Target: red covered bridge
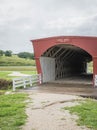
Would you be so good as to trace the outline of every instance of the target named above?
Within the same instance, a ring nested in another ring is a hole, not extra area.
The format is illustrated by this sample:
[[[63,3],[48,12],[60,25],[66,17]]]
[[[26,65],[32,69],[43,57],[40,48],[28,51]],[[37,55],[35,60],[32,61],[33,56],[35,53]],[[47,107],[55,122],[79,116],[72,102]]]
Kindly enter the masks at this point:
[[[97,37],[93,37],[75,36],[59,36],[55,37],[52,37],[40,39],[32,40],[31,41],[33,44],[35,56],[36,64],[37,68],[37,72],[42,74],[43,76],[43,82],[47,82],[56,80],[71,76],[80,75],[78,76],[86,75],[87,73],[87,63],[91,61],[93,61],[93,85],[96,86],[97,86],[97,78],[96,80],[97,74]]]

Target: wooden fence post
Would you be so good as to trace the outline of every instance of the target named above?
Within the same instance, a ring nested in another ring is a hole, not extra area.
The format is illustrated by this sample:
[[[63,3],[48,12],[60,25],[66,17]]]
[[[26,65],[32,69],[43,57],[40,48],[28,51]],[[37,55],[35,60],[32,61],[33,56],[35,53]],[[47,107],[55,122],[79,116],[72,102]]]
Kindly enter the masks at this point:
[[[13,91],[15,91],[15,80],[13,78]]]
[[[26,82],[24,77],[23,80],[24,88],[26,88]]]

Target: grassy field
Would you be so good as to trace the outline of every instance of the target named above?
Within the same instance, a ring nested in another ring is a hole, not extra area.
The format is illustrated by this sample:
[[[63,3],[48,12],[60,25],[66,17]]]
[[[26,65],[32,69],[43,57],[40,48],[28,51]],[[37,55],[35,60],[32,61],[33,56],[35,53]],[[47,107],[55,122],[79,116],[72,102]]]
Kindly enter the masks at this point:
[[[87,126],[87,127],[92,129],[93,130],[97,130],[97,101],[96,100],[88,99],[87,98],[86,102],[82,103],[79,105],[72,107],[67,107],[63,108],[66,109],[70,111],[71,113],[76,114],[80,117],[79,118],[77,121],[78,125],[83,125]]]
[[[21,125],[23,125],[25,123],[27,116],[25,113],[25,109],[26,103],[24,102],[27,98],[27,94],[19,93],[21,94],[17,94],[1,95],[0,98],[0,130],[19,130]]]
[[[18,72],[22,73],[23,74],[27,74],[32,75],[33,74],[37,74],[36,69],[36,67],[34,66],[0,66],[0,78],[5,79],[10,79],[14,78],[14,76],[10,76],[8,75],[15,71]],[[16,77],[16,76],[15,75],[15,77]]]
[[[36,70],[35,61],[33,60],[28,59],[20,58],[16,55],[12,55],[12,57],[1,56],[0,59],[0,78],[3,79],[1,78],[6,79],[10,79],[15,78],[11,76],[7,76],[10,74],[14,71],[18,71],[24,74],[31,74],[29,75],[34,74],[36,74]]]
[[[0,71],[36,71],[36,67],[34,66],[0,66]]]
[[[20,58],[16,55],[12,55],[12,57],[1,56],[0,59],[0,66],[35,66],[35,60],[25,59],[24,58]]]
[[[7,79],[7,80],[10,80],[18,76],[9,76],[9,74],[12,74],[13,71],[0,71],[0,77],[1,79]],[[32,74],[37,74],[37,72],[36,71],[19,71],[20,73],[22,73],[22,74],[29,74],[29,75],[32,75]],[[19,77],[19,76],[18,77]]]

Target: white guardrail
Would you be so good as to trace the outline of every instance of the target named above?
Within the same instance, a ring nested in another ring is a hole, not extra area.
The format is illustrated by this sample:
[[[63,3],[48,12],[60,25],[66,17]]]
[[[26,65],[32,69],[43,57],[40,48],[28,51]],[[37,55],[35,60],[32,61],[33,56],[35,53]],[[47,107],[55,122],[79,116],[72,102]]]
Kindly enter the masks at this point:
[[[38,83],[41,84],[42,82],[41,74],[36,74],[29,76],[25,76],[17,78],[14,78],[13,81],[13,91],[15,91],[17,87],[22,87],[26,88],[27,85],[32,86],[33,86],[34,83]]]

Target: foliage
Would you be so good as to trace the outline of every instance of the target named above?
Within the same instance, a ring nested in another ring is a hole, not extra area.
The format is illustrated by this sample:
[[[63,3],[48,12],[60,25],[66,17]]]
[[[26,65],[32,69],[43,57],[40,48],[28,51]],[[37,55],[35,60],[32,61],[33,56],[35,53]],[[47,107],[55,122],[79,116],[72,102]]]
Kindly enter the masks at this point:
[[[93,73],[93,62],[92,61],[88,63],[87,64],[87,72],[89,73]]]
[[[97,101],[96,100],[92,100],[88,99],[88,100],[85,101],[87,102],[84,102],[79,105],[71,107],[66,107],[63,109],[67,109],[72,113],[74,113],[78,115],[79,117],[78,122],[77,120],[79,126],[80,125],[85,125],[93,130],[97,130]]]
[[[19,130],[21,125],[23,125],[25,123],[27,116],[25,113],[25,109],[26,103],[24,103],[24,101],[27,97],[27,94],[19,93],[21,94],[17,94],[1,95],[0,98],[0,130]]]
[[[11,57],[12,55],[12,51],[11,50],[7,50],[6,52],[5,50],[5,56]]]
[[[3,56],[4,52],[3,50],[0,50],[0,56]]]
[[[18,55],[12,55],[12,57],[8,57],[4,56],[0,57],[0,66],[35,66],[35,61],[33,60],[20,58],[16,56]]]
[[[20,52],[19,54],[18,52],[18,57],[28,59],[26,58],[30,59],[34,59],[34,54],[33,53],[25,52]]]
[[[12,81],[4,79],[0,79],[0,89],[7,89],[12,86]]]

